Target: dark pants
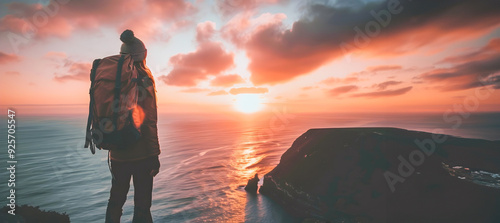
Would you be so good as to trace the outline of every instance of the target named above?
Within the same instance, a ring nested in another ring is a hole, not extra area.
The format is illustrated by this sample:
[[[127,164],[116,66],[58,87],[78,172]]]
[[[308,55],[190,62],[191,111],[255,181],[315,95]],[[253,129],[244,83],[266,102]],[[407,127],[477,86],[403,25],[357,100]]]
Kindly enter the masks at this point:
[[[111,171],[113,175],[111,191],[110,192],[110,196],[106,213],[106,223],[119,223],[122,212],[122,208],[126,200],[130,185],[130,180],[133,175],[134,193],[134,212],[133,223],[151,223],[152,221],[150,210],[152,199],[153,178],[150,174],[154,167],[153,162],[156,157],[151,157],[140,161],[124,162],[120,162],[111,160]]]

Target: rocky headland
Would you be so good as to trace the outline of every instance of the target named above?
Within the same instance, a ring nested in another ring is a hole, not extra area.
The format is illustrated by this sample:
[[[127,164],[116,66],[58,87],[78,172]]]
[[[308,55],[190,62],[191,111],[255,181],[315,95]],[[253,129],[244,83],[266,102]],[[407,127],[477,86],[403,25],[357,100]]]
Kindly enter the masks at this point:
[[[443,222],[500,222],[500,141],[476,140],[394,128],[333,128],[331,129],[311,129],[296,139],[292,146],[282,156],[280,162],[273,170],[264,176],[263,185],[259,191],[282,205],[287,210],[298,217],[320,219],[329,222]]]

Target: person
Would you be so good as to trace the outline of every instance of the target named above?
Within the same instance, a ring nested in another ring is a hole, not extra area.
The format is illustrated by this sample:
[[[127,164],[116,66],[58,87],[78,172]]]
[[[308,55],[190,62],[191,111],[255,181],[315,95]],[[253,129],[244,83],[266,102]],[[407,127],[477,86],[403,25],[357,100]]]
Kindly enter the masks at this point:
[[[147,68],[146,63],[147,50],[143,42],[139,39],[135,37],[133,31],[129,30],[125,30],[119,37],[122,42],[120,54],[130,54],[134,61],[134,65],[138,72],[138,79],[139,89],[139,93],[137,105],[143,110],[144,119],[140,128],[141,132],[141,138],[135,143],[122,150],[110,150],[109,156],[110,160],[112,179],[112,184],[106,212],[106,223],[115,223],[119,222],[122,214],[122,208],[126,200],[128,191],[130,186],[130,179],[133,178],[134,190],[134,210],[133,223],[145,222],[146,223],[152,222],[152,218],[150,210],[152,203],[152,199],[153,177],[159,173],[160,164],[158,156],[161,153],[158,138],[157,123],[157,104],[155,83],[151,71]]]

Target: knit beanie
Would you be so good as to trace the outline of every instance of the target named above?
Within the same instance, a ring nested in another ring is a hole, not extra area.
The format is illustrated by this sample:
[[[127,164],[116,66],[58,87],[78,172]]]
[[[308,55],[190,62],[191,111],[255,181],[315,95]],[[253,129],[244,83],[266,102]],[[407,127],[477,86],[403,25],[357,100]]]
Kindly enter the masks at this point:
[[[130,54],[134,60],[134,61],[138,62],[139,61],[143,61],[146,57],[146,53],[147,51],[143,42],[139,39],[135,37],[133,31],[127,29],[120,35],[120,39],[123,43],[121,46],[120,54]]]

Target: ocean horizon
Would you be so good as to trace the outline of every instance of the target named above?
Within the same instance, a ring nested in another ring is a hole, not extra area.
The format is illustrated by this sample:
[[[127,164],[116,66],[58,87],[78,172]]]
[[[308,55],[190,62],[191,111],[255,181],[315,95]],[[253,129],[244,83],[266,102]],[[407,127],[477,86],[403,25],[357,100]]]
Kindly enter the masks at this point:
[[[382,127],[393,127],[419,131],[433,132],[467,138],[477,138],[491,140],[500,140],[500,112],[484,113],[473,113],[460,119],[444,118],[442,113],[393,113],[389,114],[335,113],[295,114],[280,110],[273,112],[248,115],[206,114],[177,114],[161,113],[158,118],[159,138],[162,152],[160,156],[161,166],[160,173],[154,180],[152,214],[155,222],[301,222],[266,196],[248,194],[243,188],[248,180],[256,173],[261,178],[278,164],[281,156],[303,132],[313,128]],[[101,150],[92,155],[88,149],[83,148],[85,134],[86,114],[29,115],[19,112],[16,117],[16,158],[18,162],[16,170],[16,201],[18,205],[28,204],[43,209],[68,214],[72,222],[99,222],[104,220],[107,201],[111,184],[111,177],[107,163],[107,151]],[[133,186],[131,186],[122,218],[124,222],[131,221],[133,213]],[[8,196],[7,187],[0,187],[0,194]],[[8,178],[5,171],[1,171],[1,178],[6,183]],[[7,134],[6,124],[1,127],[1,134]],[[0,161],[6,166],[6,156],[1,156]],[[6,138],[2,138],[1,143],[6,149]],[[2,122],[6,123],[5,117],[1,117]]]

